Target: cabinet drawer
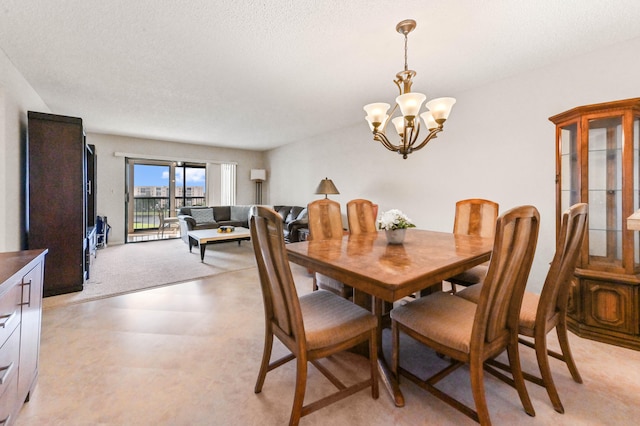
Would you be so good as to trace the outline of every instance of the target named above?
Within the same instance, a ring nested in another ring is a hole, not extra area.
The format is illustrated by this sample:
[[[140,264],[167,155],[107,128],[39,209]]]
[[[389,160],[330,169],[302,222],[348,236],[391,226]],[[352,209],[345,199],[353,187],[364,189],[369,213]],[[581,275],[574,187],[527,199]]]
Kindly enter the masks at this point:
[[[13,425],[17,416],[16,407],[19,407],[19,400],[17,388],[17,375],[14,375],[7,385],[5,390],[0,397],[0,425]]]
[[[21,291],[22,287],[19,282],[18,285],[14,285],[9,291],[0,298],[0,346],[4,343],[14,330],[17,324],[19,324],[21,315],[21,309],[20,305],[21,301]]]
[[[8,385],[12,380],[14,376],[17,376],[20,352],[20,333],[17,328],[11,335],[8,340],[4,343],[0,349],[0,395],[7,390]]]

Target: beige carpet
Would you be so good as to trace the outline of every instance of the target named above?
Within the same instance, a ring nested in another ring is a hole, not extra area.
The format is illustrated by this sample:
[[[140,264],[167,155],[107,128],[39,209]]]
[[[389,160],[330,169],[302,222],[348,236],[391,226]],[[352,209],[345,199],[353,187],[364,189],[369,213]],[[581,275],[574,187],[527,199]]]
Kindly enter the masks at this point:
[[[220,243],[207,246],[203,264],[200,260],[199,248],[194,247],[191,254],[186,244],[180,239],[173,239],[111,246],[97,251],[97,257],[91,261],[90,278],[84,285],[83,291],[44,298],[43,306],[45,309],[56,306],[78,303],[170,284],[180,283],[223,273],[256,267],[251,242],[243,241],[240,246],[237,242]]]

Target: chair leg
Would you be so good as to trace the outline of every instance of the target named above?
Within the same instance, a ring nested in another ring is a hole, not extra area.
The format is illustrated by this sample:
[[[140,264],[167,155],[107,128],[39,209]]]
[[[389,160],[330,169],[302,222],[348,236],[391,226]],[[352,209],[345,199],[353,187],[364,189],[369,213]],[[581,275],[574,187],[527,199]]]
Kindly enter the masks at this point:
[[[392,372],[399,384],[400,379],[399,374],[399,327],[398,323],[394,320],[392,320],[392,327],[391,325],[392,333],[391,341],[392,345],[391,368]]]
[[[270,330],[267,329],[265,335],[265,340],[262,360],[259,372],[258,377],[254,390],[255,393],[260,393],[264,384],[267,372],[269,371],[269,365],[272,351],[273,341],[273,335]]]
[[[517,336],[515,336],[512,342],[507,346],[508,357],[515,388],[516,388],[522,404],[526,413],[531,416],[535,416],[535,411],[527,391],[521,366],[519,352]]]
[[[476,357],[471,361],[469,366],[472,392],[475,404],[476,412],[478,418],[477,420],[482,426],[491,424],[486,398],[484,386],[483,367],[483,362]]]
[[[297,426],[302,416],[304,398],[306,389],[307,373],[307,359],[305,355],[296,356],[296,378],[295,393],[289,425],[292,426]]]
[[[566,364],[569,370],[574,381],[578,383],[583,383],[583,381],[572,356],[567,334],[566,322],[561,320],[556,326],[556,330],[562,353]]]
[[[564,410],[552,377],[548,358],[547,349],[546,335],[542,335],[544,331],[539,332],[541,333],[536,333],[535,340],[535,351],[538,364],[544,386],[555,410],[560,413],[564,413]]]
[[[371,383],[372,399],[378,399],[379,395],[378,376],[378,357],[377,350],[378,352],[377,337],[377,329],[372,330],[372,331],[369,343],[369,353],[372,385]]]

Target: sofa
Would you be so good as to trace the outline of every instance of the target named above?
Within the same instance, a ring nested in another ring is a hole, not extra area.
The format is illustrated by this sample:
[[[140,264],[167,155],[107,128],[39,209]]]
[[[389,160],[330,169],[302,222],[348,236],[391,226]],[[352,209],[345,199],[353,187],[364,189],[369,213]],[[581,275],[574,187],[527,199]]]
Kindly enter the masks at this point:
[[[252,205],[241,205],[239,206],[215,206],[181,207],[178,213],[182,240],[189,244],[187,231],[207,229],[216,229],[222,226],[235,226],[249,228],[249,213]],[[293,206],[269,206],[279,213],[283,220],[283,231],[285,242],[298,242],[299,229],[307,227],[308,222],[307,217],[307,211],[306,207]]]
[[[235,226],[248,228],[250,205],[245,206],[215,206],[211,207],[203,206],[183,207],[179,209],[178,216],[182,239],[188,244],[187,231],[209,229],[216,229],[222,226]]]
[[[308,220],[307,207],[295,206],[273,206],[273,209],[278,212],[283,219],[283,230],[284,238],[286,243],[299,242],[299,230],[308,227]]]

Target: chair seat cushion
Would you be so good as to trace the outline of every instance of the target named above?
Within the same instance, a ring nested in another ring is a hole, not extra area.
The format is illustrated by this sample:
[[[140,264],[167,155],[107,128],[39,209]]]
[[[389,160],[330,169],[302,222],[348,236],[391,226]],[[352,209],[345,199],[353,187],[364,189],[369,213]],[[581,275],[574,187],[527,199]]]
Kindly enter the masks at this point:
[[[318,288],[330,291],[343,297],[350,297],[352,293],[351,287],[347,286],[341,282],[325,275],[319,273],[315,273],[316,284]]]
[[[532,337],[534,334],[535,323],[539,300],[539,295],[537,294],[525,291],[521,308],[519,319],[519,333]]]
[[[486,276],[488,270],[488,266],[484,265],[478,265],[457,275],[446,280],[450,282],[462,285],[470,285],[479,283],[483,281]]]
[[[456,292],[455,296],[465,299],[474,303],[478,303],[480,297],[480,293],[482,289],[482,284],[476,284],[463,289],[463,290]]]
[[[536,316],[539,300],[539,295],[531,292],[525,291],[521,308],[519,319],[519,333],[528,336],[533,336]],[[463,298],[474,303],[478,302],[482,288],[482,284],[477,284],[466,288],[456,293],[456,296]]]
[[[448,293],[438,292],[395,308],[391,312],[391,318],[399,323],[436,342],[453,348],[464,353],[470,353],[470,343],[476,308],[477,304]]]
[[[304,326],[308,348],[312,350],[333,345],[367,332],[377,327],[377,318],[368,311],[349,301],[328,291],[318,290],[300,297],[300,305],[304,322]]]

